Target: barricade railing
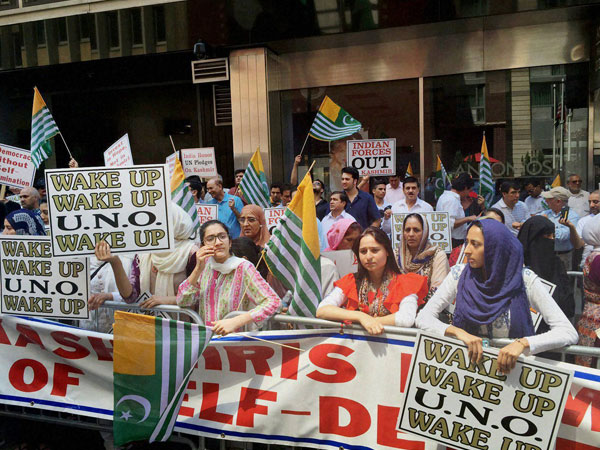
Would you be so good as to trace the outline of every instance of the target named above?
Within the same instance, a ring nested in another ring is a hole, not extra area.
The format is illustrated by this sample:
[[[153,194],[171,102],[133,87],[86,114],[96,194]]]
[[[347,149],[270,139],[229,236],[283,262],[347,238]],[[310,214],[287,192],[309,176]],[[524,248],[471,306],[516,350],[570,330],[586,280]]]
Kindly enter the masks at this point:
[[[583,272],[579,271],[567,271],[567,275],[572,279],[572,283],[575,305],[575,317],[578,317],[582,313],[584,304],[583,279]]]

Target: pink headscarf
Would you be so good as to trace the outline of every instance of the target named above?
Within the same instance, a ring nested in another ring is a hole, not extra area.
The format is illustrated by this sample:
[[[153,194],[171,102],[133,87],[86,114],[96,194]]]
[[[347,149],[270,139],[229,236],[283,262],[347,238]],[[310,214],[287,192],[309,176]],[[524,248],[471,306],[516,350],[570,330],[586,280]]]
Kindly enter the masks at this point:
[[[331,251],[336,250],[342,241],[348,229],[352,224],[357,221],[353,218],[346,218],[338,221],[334,223],[327,233],[327,239],[329,246],[325,251]]]

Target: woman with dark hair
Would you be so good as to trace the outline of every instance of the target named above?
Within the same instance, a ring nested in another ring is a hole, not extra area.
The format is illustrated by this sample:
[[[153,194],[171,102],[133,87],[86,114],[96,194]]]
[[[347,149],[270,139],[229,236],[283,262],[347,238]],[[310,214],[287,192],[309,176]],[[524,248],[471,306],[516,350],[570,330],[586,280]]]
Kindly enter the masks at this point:
[[[480,363],[483,353],[483,338],[513,338],[513,342],[500,350],[497,360],[499,370],[507,375],[514,367],[517,359],[522,353],[534,354],[576,343],[578,338],[576,331],[534,272],[523,267],[523,248],[515,236],[499,221],[486,219],[477,221],[468,229],[465,252],[469,264],[457,264],[416,318],[416,326],[426,331],[459,339],[467,345],[470,361]],[[540,313],[551,329],[541,335],[535,335],[530,310],[530,306]],[[445,324],[437,318],[456,299],[453,325]]]
[[[334,283],[335,288],[320,304],[317,310],[317,318],[342,321],[348,320],[359,323],[371,334],[382,334],[384,325],[392,325],[409,328],[413,325],[418,305],[427,294],[427,278],[413,273],[401,274],[396,262],[390,241],[385,232],[379,228],[370,226],[366,229],[355,243],[352,249],[358,260],[358,272],[349,274]]]
[[[231,251],[232,241],[227,227],[219,220],[212,220],[203,224],[200,229],[201,246],[196,255],[196,265],[189,277],[178,287],[177,304],[183,307],[189,307],[198,304],[199,312],[205,323],[212,326],[215,334],[226,335],[252,322],[259,326],[276,313],[281,303],[280,299],[250,261],[232,255]],[[225,320],[227,314],[239,310],[248,312]]]
[[[39,214],[27,209],[19,209],[9,213],[4,220],[4,229],[2,233],[4,235],[30,235],[45,236],[46,234],[43,222]]]
[[[429,240],[429,229],[427,221],[418,213],[411,213],[405,217],[402,226],[402,242],[398,249],[398,263],[401,273],[415,273],[427,277],[428,283],[428,293],[424,301],[426,302],[433,294],[439,285],[443,282],[449,271],[448,259],[444,251],[439,247],[432,244]]]

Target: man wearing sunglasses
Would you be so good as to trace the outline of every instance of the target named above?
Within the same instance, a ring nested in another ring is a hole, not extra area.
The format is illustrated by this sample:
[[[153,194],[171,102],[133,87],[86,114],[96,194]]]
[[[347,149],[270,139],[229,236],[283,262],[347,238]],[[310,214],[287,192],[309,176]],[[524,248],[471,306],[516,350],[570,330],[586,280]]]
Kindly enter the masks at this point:
[[[576,174],[570,174],[568,177],[567,186],[571,195],[568,202],[568,206],[575,211],[580,218],[586,216],[590,213],[589,204],[589,192],[582,189],[582,178]]]

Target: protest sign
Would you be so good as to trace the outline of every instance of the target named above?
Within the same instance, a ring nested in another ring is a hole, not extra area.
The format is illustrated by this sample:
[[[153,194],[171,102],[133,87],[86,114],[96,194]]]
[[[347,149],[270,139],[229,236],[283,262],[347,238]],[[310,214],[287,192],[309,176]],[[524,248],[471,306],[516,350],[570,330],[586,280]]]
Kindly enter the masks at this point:
[[[328,449],[400,449],[437,450],[437,442],[412,434],[398,432],[396,428],[404,395],[412,393],[407,384],[415,336],[388,334],[372,337],[364,332],[346,329],[342,335],[338,329],[260,332],[251,334],[268,341],[257,342],[242,335],[213,339],[193,372],[176,422],[175,431],[244,442],[262,442]],[[0,403],[28,407],[28,411],[50,410],[110,420],[113,414],[112,336],[13,316],[1,316],[0,321]],[[600,371],[556,362],[554,367],[570,370],[577,369],[564,409],[556,443],[556,450],[600,450]],[[512,404],[494,405],[497,414],[511,415]],[[487,449],[501,450],[497,442],[489,442]],[[512,419],[510,426],[519,427],[518,419]],[[532,413],[544,403],[534,403]],[[533,383],[536,377],[530,374],[529,381]],[[525,358],[536,363],[539,358]],[[541,389],[533,395],[543,396]],[[502,427],[501,421],[490,423]],[[279,342],[291,347],[280,347]]]
[[[0,183],[10,187],[23,188],[33,185],[36,169],[31,159],[30,151],[10,146],[4,144],[0,144]]]
[[[208,178],[218,175],[214,149],[212,146],[207,148],[181,149],[182,166],[186,177],[195,175],[201,178]]]
[[[351,140],[347,141],[347,165],[358,169],[360,176],[364,176],[368,175],[373,176],[379,175],[386,176],[390,176],[395,175],[396,163],[396,139],[370,139],[368,140]]]
[[[206,204],[196,204],[199,223],[202,224],[211,220],[218,220],[218,205]]]
[[[175,167],[175,163],[177,158],[177,153],[173,153],[168,156],[167,157],[165,161],[167,165],[169,173],[169,177],[172,178]]]
[[[434,245],[439,247],[447,253],[452,252],[451,234],[449,216],[447,212],[419,212],[420,215],[426,219],[429,227],[429,241]],[[394,249],[400,246],[402,241],[402,226],[404,219],[409,213],[397,213],[392,215],[392,244]]]
[[[574,372],[532,359],[519,358],[514,369],[508,374],[499,373],[497,362],[498,349],[484,348],[482,361],[476,365],[470,363],[467,347],[461,341],[420,333],[417,338],[402,407],[398,423],[398,430],[412,433],[457,449],[495,448],[505,450],[553,450]]]
[[[155,252],[173,249],[173,231],[169,216],[171,197],[165,165],[146,165],[123,168],[91,168],[70,170],[60,169],[46,170],[46,185],[49,201],[49,221],[53,256],[74,255],[93,255],[96,244],[103,240],[109,244],[113,253]]]
[[[325,251],[321,252],[321,255],[333,261],[335,264],[339,274],[341,278],[342,277],[350,273],[356,273],[358,269],[358,261],[355,254],[352,250],[338,250],[334,251]]]
[[[276,207],[274,208],[265,208],[264,210],[268,231],[272,234],[276,227],[279,223],[280,219],[284,216],[286,208],[280,207]]]
[[[88,307],[89,289],[88,285],[89,271],[87,258],[57,259],[52,257],[49,237],[31,236],[0,235],[0,275],[1,313],[59,318],[88,319]]]
[[[104,153],[105,166],[110,167],[129,167],[134,165],[128,134],[126,134],[108,148]]]

